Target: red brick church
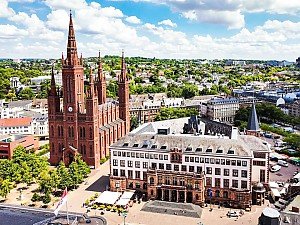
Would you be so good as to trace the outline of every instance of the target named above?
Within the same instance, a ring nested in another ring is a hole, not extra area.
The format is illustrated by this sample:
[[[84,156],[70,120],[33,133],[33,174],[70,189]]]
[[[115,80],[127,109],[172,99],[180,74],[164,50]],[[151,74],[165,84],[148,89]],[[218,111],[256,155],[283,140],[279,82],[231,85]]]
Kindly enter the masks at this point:
[[[102,71],[101,57],[99,53],[98,72],[95,79],[92,73],[92,69],[89,77],[89,84],[87,88],[84,87],[84,70],[82,56],[78,58],[74,29],[72,19],[72,14],[70,14],[69,28],[67,50],[67,57],[62,56],[62,80],[63,86],[61,90],[56,89],[53,71],[52,73],[51,84],[48,99],[48,108],[50,151],[50,164],[57,165],[60,161],[64,161],[67,165],[71,163],[77,153],[81,154],[84,161],[89,165],[97,168],[100,164],[100,159],[109,155],[109,146],[128,133],[130,128],[129,99],[129,81],[126,75],[126,68],[124,54],[122,54],[122,66],[121,73],[118,80],[119,92],[118,90],[119,101],[106,102],[106,81]],[[61,97],[63,102],[61,107]]]

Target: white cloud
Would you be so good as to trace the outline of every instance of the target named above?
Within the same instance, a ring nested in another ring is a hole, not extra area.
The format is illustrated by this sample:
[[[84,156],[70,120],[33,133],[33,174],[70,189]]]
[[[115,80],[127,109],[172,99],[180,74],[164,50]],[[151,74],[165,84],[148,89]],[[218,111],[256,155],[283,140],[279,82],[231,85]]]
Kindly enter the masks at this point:
[[[67,0],[44,0],[46,5],[47,5],[52,9],[63,9],[70,10],[79,9],[87,6],[87,4],[85,0],[71,0],[73,1]]]
[[[3,17],[9,17],[15,14],[14,10],[8,6],[8,2],[5,0],[1,0],[0,3],[0,18]]]
[[[166,20],[165,20],[158,22],[158,25],[162,25],[169,26],[174,28],[177,27],[177,24],[173,22],[169,19],[168,19]]]
[[[27,35],[28,34],[26,30],[20,29],[13,25],[5,24],[7,25],[0,25],[0,39],[11,39],[20,38]]]
[[[130,16],[125,19],[128,23],[137,24],[141,24],[141,20],[135,16]]]

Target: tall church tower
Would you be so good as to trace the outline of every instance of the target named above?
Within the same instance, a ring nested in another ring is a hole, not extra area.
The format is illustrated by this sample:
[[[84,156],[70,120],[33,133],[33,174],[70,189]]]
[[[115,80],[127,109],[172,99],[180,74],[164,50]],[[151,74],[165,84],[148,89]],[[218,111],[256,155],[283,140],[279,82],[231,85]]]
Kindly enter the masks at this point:
[[[119,108],[119,116],[125,123],[125,131],[124,135],[126,135],[130,130],[130,121],[129,102],[129,79],[126,74],[126,67],[124,55],[124,52],[122,52],[122,60],[121,73],[119,77],[118,84]]]
[[[98,79],[97,77],[98,83],[97,81],[98,97],[99,103],[100,105],[106,103],[106,79],[103,73],[101,58],[100,53],[99,51],[98,68]]]

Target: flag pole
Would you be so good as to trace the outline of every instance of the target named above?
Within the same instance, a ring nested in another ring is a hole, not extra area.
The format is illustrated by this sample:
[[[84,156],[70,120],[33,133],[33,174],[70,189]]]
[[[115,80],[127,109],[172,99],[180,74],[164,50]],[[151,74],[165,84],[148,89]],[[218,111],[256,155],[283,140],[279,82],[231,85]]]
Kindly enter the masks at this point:
[[[67,224],[69,225],[70,224],[69,221],[68,206],[68,200],[66,200],[66,204],[67,218]],[[67,191],[67,188],[66,189]]]

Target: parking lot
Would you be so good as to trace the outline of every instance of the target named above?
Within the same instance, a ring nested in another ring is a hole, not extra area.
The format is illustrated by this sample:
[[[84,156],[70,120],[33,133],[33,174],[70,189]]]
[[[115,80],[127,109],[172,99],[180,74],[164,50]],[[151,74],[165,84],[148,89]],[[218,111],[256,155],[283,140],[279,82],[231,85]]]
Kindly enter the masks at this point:
[[[288,163],[288,167],[283,167],[283,165],[279,171],[274,173],[272,172],[270,172],[270,181],[275,181],[286,182],[291,178],[293,177],[295,172],[298,171],[300,171],[300,167],[298,166],[296,166],[290,163]],[[276,165],[276,162],[272,162],[270,163],[275,163]]]

